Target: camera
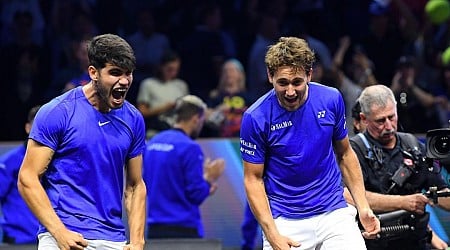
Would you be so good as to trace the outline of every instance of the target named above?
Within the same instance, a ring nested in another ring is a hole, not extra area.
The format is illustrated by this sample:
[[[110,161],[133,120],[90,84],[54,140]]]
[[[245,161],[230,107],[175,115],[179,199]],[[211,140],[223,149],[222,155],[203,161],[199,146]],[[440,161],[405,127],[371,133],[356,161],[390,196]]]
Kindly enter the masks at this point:
[[[426,136],[426,156],[430,159],[439,161],[440,165],[444,166],[448,171],[450,167],[450,128],[442,128],[440,129],[435,129],[427,131]]]

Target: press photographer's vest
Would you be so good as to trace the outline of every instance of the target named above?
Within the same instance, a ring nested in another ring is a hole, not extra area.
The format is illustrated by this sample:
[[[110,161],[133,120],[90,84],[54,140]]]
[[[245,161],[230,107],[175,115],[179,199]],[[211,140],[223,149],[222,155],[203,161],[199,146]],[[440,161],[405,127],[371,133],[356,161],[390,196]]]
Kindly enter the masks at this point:
[[[352,137],[350,140],[355,142],[360,150],[364,152],[364,148],[366,153],[365,158],[369,160],[369,165],[373,168],[378,169],[382,167],[381,164],[380,166],[381,162],[377,157],[375,153],[374,154],[373,146],[368,140],[365,136],[364,133],[358,133],[357,136]],[[420,148],[417,138],[413,135],[408,133],[398,132],[397,133],[398,137],[399,135],[400,140],[401,148],[405,150],[411,149],[415,147]]]

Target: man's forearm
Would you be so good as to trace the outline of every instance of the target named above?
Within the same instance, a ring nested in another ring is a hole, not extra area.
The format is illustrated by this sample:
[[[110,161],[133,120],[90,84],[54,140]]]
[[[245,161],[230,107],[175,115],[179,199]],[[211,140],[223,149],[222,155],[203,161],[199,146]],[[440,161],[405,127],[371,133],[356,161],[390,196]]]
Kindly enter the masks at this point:
[[[20,193],[25,202],[32,212],[44,227],[53,235],[59,230],[66,228],[54,210],[46,193],[39,181],[38,177],[20,177],[19,175],[18,188]]]
[[[350,192],[355,205],[359,211],[359,209],[370,209],[366,196],[365,188],[362,175],[361,169],[358,163],[358,160],[355,154],[351,151],[344,155],[340,164],[342,174],[344,181]]]
[[[270,237],[271,234],[278,233],[271,213],[267,198],[267,195],[262,180],[257,182],[253,181],[245,181],[245,186],[247,194],[248,202],[253,213],[259,224],[260,224],[261,228],[267,237]]]
[[[389,212],[391,211],[403,209],[402,207],[401,196],[399,195],[391,195],[381,194],[367,191],[366,194],[367,199],[373,211],[378,212]]]
[[[133,186],[127,186],[125,193],[125,202],[127,210],[128,217],[128,221],[130,233],[130,243],[137,244],[145,244],[144,235],[146,216],[146,190],[145,183],[142,181]]]

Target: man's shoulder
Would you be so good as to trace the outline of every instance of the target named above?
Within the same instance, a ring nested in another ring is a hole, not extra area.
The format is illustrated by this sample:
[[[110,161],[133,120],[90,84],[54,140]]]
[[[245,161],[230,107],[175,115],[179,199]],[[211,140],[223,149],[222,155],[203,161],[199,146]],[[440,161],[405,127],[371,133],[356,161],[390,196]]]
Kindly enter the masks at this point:
[[[340,94],[339,90],[337,88],[325,85],[321,83],[315,82],[310,82],[309,84],[309,88],[313,91],[321,93],[324,93],[334,95]]]
[[[274,90],[272,89],[265,94],[259,98],[247,109],[245,113],[254,115],[267,113],[267,109],[271,109],[272,105],[277,101],[276,98]]]

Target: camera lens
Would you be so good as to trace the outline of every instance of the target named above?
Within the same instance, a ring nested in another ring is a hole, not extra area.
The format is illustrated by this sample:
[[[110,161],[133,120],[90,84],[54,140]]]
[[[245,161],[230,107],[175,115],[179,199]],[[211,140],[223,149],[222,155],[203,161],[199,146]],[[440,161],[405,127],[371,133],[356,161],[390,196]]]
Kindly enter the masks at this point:
[[[442,136],[437,138],[436,139],[434,146],[435,144],[435,149],[437,153],[442,154],[448,154],[450,151],[450,138],[447,136]]]

